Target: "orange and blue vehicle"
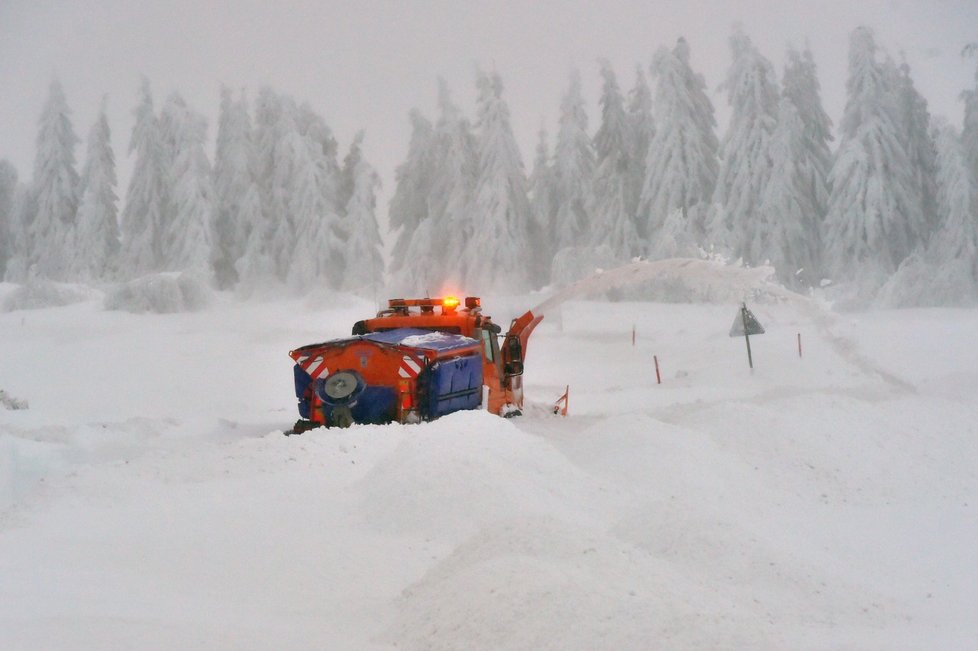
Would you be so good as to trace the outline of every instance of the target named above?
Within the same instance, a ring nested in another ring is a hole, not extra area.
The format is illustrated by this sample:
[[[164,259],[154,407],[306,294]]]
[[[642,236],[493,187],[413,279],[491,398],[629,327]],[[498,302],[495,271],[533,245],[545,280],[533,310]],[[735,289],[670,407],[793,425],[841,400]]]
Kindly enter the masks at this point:
[[[356,322],[349,337],[303,346],[288,353],[295,363],[293,371],[300,418],[291,433],[299,433],[317,427],[347,427],[353,424],[414,423],[431,420],[459,410],[483,408],[506,418],[523,413],[522,366],[529,336],[542,318],[529,311],[513,320],[506,334],[482,309],[479,297],[446,298],[390,299],[387,308],[372,318]]]

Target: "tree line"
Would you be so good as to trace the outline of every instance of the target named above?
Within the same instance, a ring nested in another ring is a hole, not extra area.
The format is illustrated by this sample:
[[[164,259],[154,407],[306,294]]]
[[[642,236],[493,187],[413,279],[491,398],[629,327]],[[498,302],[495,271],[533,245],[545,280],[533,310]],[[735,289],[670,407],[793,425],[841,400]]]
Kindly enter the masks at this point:
[[[337,144],[325,121],[310,108],[265,88],[253,104],[223,89],[213,167],[205,154],[206,124],[175,94],[156,113],[148,82],[143,82],[129,146],[135,163],[121,214],[117,216],[114,161],[103,110],[89,134],[85,166],[75,173],[74,137],[63,92],[55,82],[40,121],[32,183],[21,184],[9,163],[0,163],[0,264],[8,279],[124,279],[165,270],[191,271],[246,292],[269,282],[303,290],[316,286],[366,293],[383,285],[410,294],[456,289],[513,293],[568,281],[637,257],[718,256],[752,265],[771,264],[782,283],[799,290],[834,280],[851,304],[975,303],[978,294],[978,86],[962,93],[965,117],[962,130],[930,115],[926,100],[915,87],[909,66],[878,46],[871,30],[861,26],[850,34],[846,106],[837,130],[822,105],[816,65],[810,51],[789,49],[781,75],[739,28],[729,37],[731,63],[721,86],[732,113],[721,139],[704,78],[693,69],[687,40],[657,50],[649,67],[637,66],[631,90],[623,92],[609,62],[599,62],[602,85],[598,125],[590,128],[579,72],[573,72],[563,97],[553,146],[543,125],[528,175],[514,136],[499,73],[478,71],[476,114],[473,121],[454,103],[446,83],[439,83],[436,121],[411,110],[411,136],[405,160],[399,165],[388,214],[392,252],[386,280],[376,216],[377,175],[361,154],[361,133],[340,162]]]

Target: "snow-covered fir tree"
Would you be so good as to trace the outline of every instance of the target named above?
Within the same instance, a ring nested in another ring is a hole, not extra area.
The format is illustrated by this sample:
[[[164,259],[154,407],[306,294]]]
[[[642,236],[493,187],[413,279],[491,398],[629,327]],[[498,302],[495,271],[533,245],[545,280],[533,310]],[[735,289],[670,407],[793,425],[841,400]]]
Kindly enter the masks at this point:
[[[135,120],[129,143],[129,154],[135,153],[135,160],[126,195],[120,227],[122,238],[119,273],[122,278],[131,279],[162,268],[162,247],[163,207],[169,183],[169,170],[164,167],[162,147],[158,120],[155,114],[149,81],[143,77],[139,93],[139,101],[133,112]]]
[[[10,237],[9,244],[10,257],[7,259],[4,279],[10,282],[25,282],[31,279],[30,266],[31,262],[30,235],[29,229],[31,220],[36,213],[36,206],[30,186],[19,181],[14,187],[7,226],[7,231]]]
[[[895,89],[897,109],[901,127],[901,135],[911,169],[914,185],[914,192],[919,201],[914,205],[910,206],[914,243],[924,244],[940,224],[936,206],[936,147],[930,130],[930,117],[927,102],[915,87],[911,77],[909,65],[904,62],[898,66],[889,66],[894,77],[893,85]]]
[[[595,158],[592,141],[588,129],[588,120],[579,71],[575,70],[571,75],[569,86],[562,100],[554,159],[554,171],[556,183],[556,200],[554,230],[551,234],[557,254],[563,249],[583,246],[588,242],[590,235],[591,218],[588,212],[589,196],[594,173]]]
[[[473,229],[464,249],[463,258],[466,262],[464,287],[504,292],[522,292],[531,287],[526,261],[530,259],[529,236],[532,214],[527,194],[524,168],[511,126],[508,107],[502,97],[502,83],[499,74],[479,72],[478,77],[478,179],[472,204]]]
[[[15,168],[8,160],[0,160],[0,279],[4,278],[8,261],[15,254],[13,245],[17,227],[14,222],[13,214],[15,195],[18,185],[18,176]]]
[[[326,159],[323,141],[324,134],[316,122],[308,113],[288,109],[282,112],[293,121],[293,128],[283,128],[284,137],[276,151],[276,174],[281,176],[281,186],[286,189],[285,204],[289,220],[279,220],[275,239],[280,269],[284,269],[286,282],[293,290],[304,293],[317,288],[337,289],[347,262],[344,249],[345,236],[335,201],[338,181]],[[290,221],[294,229],[290,238],[283,227]]]
[[[802,287],[816,285],[819,279],[815,268],[819,237],[819,208],[812,190],[812,178],[819,172],[815,167],[819,162],[810,154],[811,141],[799,111],[790,97],[785,96],[780,101],[777,127],[770,138],[767,155],[772,165],[770,177],[758,202],[758,222],[766,225],[758,243],[760,250],[765,251],[780,280],[788,287]]]
[[[902,262],[895,274],[890,277],[877,296],[875,303],[883,307],[897,307],[951,305],[971,306],[978,302],[978,190],[961,140],[954,128],[943,122],[936,127],[937,211],[942,221],[939,229],[925,247],[920,247]]]
[[[706,228],[707,241],[716,245],[728,245],[733,254],[752,264],[761,263],[770,255],[763,244],[771,226],[761,221],[762,214],[757,209],[772,170],[769,154],[769,139],[777,124],[778,100],[777,80],[772,64],[759,52],[745,33],[737,28],[730,39],[732,62],[723,86],[732,109],[729,125],[719,152],[720,164],[714,196],[714,211]]]
[[[98,116],[88,135],[86,160],[81,179],[81,202],[78,209],[76,235],[74,242],[75,255],[70,258],[69,274],[72,278],[87,281],[105,280],[115,275],[118,262],[117,257],[120,249],[116,187],[115,159],[111,146],[111,137],[104,102]]]
[[[412,130],[406,158],[395,170],[396,187],[388,209],[388,224],[390,232],[399,232],[391,254],[391,262],[390,269],[392,276],[397,276],[404,267],[406,260],[405,256],[414,233],[422,222],[429,217],[428,204],[432,182],[433,125],[418,109],[412,109],[409,114]]]
[[[931,241],[932,258],[938,262],[938,270],[935,276],[935,284],[942,289],[947,300],[939,303],[974,304],[978,298],[978,186],[971,172],[963,141],[952,126],[944,124],[937,129],[937,149],[936,156],[937,178],[937,208],[942,220],[940,228]]]
[[[274,225],[262,211],[261,196],[257,182],[253,180],[243,195],[238,210],[238,217],[242,222],[252,225],[242,254],[234,263],[238,280],[236,291],[243,296],[250,296],[264,288],[268,288],[277,284],[276,267],[271,244]]]
[[[167,129],[165,135],[170,141],[172,160],[169,177],[172,181],[170,200],[172,212],[166,217],[161,231],[162,261],[165,270],[189,272],[201,278],[210,279],[213,275],[211,260],[213,215],[215,207],[211,168],[204,149],[206,138],[206,120],[190,109],[177,93],[167,99],[162,113]]]
[[[978,66],[976,66],[975,75],[975,88],[964,91],[960,96],[965,103],[962,136],[962,142],[966,157],[970,164],[976,183],[978,183]],[[963,51],[964,55],[973,57],[978,61],[978,42],[974,42],[965,47]]]
[[[275,188],[276,170],[275,154],[277,145],[282,136],[281,131],[282,125],[283,101],[270,87],[262,87],[256,99],[254,124],[255,162],[254,177],[259,187],[263,213],[270,222],[277,222],[287,217],[280,211],[283,210],[281,193]],[[290,121],[289,126],[295,128]]]
[[[431,186],[428,198],[428,217],[419,223],[404,254],[404,264],[393,284],[397,289],[413,294],[429,292],[438,293],[451,289],[457,291],[462,285],[464,279],[463,248],[474,230],[470,210],[476,179],[478,162],[475,141],[470,124],[452,100],[446,83],[439,78],[439,118],[433,135],[431,167]]]
[[[835,279],[856,280],[850,300],[855,304],[864,303],[910,252],[915,243],[912,206],[919,205],[912,170],[901,136],[895,89],[888,84],[890,77],[879,60],[873,34],[867,27],[859,27],[850,36],[849,65],[846,106],[841,125],[841,141],[830,175],[831,192],[826,220],[826,256],[830,272]]]
[[[629,135],[628,139],[630,164],[629,175],[629,191],[626,207],[627,213],[636,218],[643,185],[646,177],[646,163],[650,143],[655,134],[655,126],[652,108],[652,95],[642,66],[637,64],[635,83],[628,96],[628,113]]]
[[[678,228],[689,233],[694,241],[701,240],[703,224],[714,192],[718,170],[716,126],[713,107],[705,92],[705,81],[690,66],[690,50],[685,38],[680,38],[673,49],[661,48],[653,58],[652,73],[657,82],[654,99],[655,133],[649,145],[645,177],[638,213],[639,232],[648,242],[650,256],[657,257],[664,255],[657,248],[656,239],[666,220],[677,214],[682,223]]]
[[[535,253],[530,262],[533,284],[539,287],[548,283],[550,275],[550,266],[554,253],[554,244],[551,237],[554,228],[556,197],[556,182],[549,145],[548,132],[541,122],[532,170],[528,180],[528,191],[533,219],[530,230],[531,248]]]
[[[326,122],[307,105],[301,105],[298,110],[296,125],[307,147],[308,161],[301,156],[294,159],[294,169],[301,179],[297,186],[304,195],[306,191],[305,182],[315,183],[319,203],[315,211],[310,210],[306,199],[298,203],[301,207],[298,213],[294,212],[296,231],[296,240],[287,280],[296,289],[302,292],[322,281],[330,288],[339,289],[350,261],[346,247],[349,234],[340,213],[342,208],[340,170],[337,160],[337,144]],[[305,165],[312,165],[313,171],[305,171]]]
[[[236,101],[227,87],[222,87],[214,163],[215,219],[213,226],[215,250],[213,254],[215,275],[219,287],[229,287],[238,281],[235,263],[243,254],[251,231],[255,224],[244,219],[242,213],[242,207],[253,181],[252,175],[257,163],[252,138],[252,130],[247,101],[243,93]]]
[[[832,123],[823,107],[815,62],[809,49],[800,52],[789,47],[782,81],[783,95],[791,101],[803,125],[803,150],[795,152],[794,166],[802,173],[796,182],[801,183],[802,205],[810,205],[811,214],[805,217],[812,220],[818,237],[812,244],[818,246],[814,251],[813,267],[808,267],[800,279],[816,284],[822,278],[822,258],[821,243],[829,194],[828,177],[833,162],[829,143],[833,140]]]
[[[74,149],[79,141],[70,122],[70,113],[61,84],[56,80],[51,83],[48,98],[41,115],[36,143],[36,153],[32,187],[36,211],[29,223],[30,273],[39,277],[54,280],[67,280],[78,204],[79,178],[75,164]]]
[[[615,259],[626,261],[639,252],[641,247],[633,214],[630,210],[633,166],[631,155],[633,143],[631,138],[634,134],[630,127],[624,105],[624,100],[618,86],[615,74],[608,61],[600,63],[603,87],[600,103],[602,114],[601,124],[594,138],[594,149],[596,157],[589,207],[592,229],[590,240],[592,246],[607,246]]]
[[[364,135],[361,130],[356,136],[344,161],[343,174],[343,196],[346,196],[345,213],[349,236],[346,246],[347,265],[343,279],[343,288],[366,297],[373,297],[382,284],[384,267],[381,251],[382,243],[376,218],[376,193],[381,184],[378,174],[363,157],[361,147]]]

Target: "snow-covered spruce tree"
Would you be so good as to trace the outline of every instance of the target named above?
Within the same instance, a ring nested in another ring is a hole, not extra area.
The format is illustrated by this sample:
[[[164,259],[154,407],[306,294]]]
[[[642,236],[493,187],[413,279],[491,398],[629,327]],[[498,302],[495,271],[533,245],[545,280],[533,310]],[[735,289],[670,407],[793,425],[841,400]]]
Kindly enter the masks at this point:
[[[970,306],[978,302],[978,191],[961,140],[952,126],[942,123],[935,127],[937,150],[937,210],[942,220],[941,225],[926,247],[920,247],[902,262],[896,273],[884,285],[874,303],[882,307],[897,307],[949,305]]]
[[[214,163],[215,219],[213,226],[214,238],[214,259],[215,277],[219,287],[226,288],[235,284],[238,279],[235,263],[243,255],[251,231],[255,224],[244,219],[242,207],[253,181],[252,175],[257,164],[247,101],[243,93],[236,101],[227,87],[222,87]],[[256,215],[249,215],[253,220]]]
[[[889,77],[877,57],[877,49],[872,32],[867,27],[859,27],[850,36],[849,71],[847,83],[847,101],[841,126],[841,141],[830,175],[831,192],[826,220],[825,254],[830,273],[835,278],[854,282],[853,291],[847,300],[852,305],[864,304],[909,253],[914,245],[911,207],[919,204],[910,163],[903,145],[894,89],[888,85]]]
[[[796,181],[802,185],[800,192],[803,197],[803,205],[809,205],[812,212],[805,217],[814,224],[817,239],[812,243],[818,246],[813,251],[814,257],[812,265],[797,279],[815,284],[822,278],[822,255],[821,244],[829,194],[828,177],[832,162],[832,156],[829,143],[833,140],[831,121],[823,108],[815,63],[809,48],[800,53],[793,48],[789,48],[782,84],[784,97],[790,99],[803,125],[803,149],[795,152],[794,164],[799,175]]]
[[[650,256],[659,257],[663,255],[656,249],[656,238],[667,218],[679,211],[685,229],[696,242],[702,238],[702,228],[713,194],[717,176],[717,142],[713,107],[705,93],[705,83],[702,77],[691,69],[689,46],[681,37],[672,50],[661,48],[653,58],[652,73],[656,80],[655,100],[653,104],[656,131],[649,145],[645,177],[638,213],[639,234],[648,242]]]
[[[918,198],[918,203],[910,207],[911,212],[914,244],[925,244],[940,224],[936,203],[936,148],[930,128],[930,116],[926,101],[916,89],[910,74],[909,65],[905,62],[898,66],[888,62],[888,68],[893,76],[892,84],[895,89],[897,109],[901,127],[901,135],[911,169],[915,194]]]
[[[277,281],[276,267],[271,245],[273,225],[262,211],[261,198],[258,184],[253,180],[244,194],[238,208],[238,217],[241,221],[250,225],[250,231],[242,254],[234,263],[238,279],[236,290],[241,296],[248,297],[265,288],[275,285]]]
[[[168,177],[172,180],[171,199],[171,212],[161,231],[163,270],[189,272],[202,279],[210,280],[214,275],[211,263],[213,213],[215,209],[214,194],[210,165],[204,150],[206,138],[206,121],[202,116],[190,110],[178,93],[168,97],[162,112],[172,140],[172,163]]]
[[[511,126],[508,107],[502,97],[502,81],[497,73],[479,72],[477,80],[478,94],[478,179],[472,204],[473,229],[465,247],[463,258],[466,262],[464,279],[467,287],[487,291],[518,293],[531,287],[530,273],[526,263],[530,259],[529,236],[532,214],[527,194],[524,168]]]
[[[399,231],[392,253],[390,270],[392,277],[397,277],[407,262],[405,255],[409,247],[413,235],[423,221],[429,218],[428,201],[431,192],[432,178],[433,127],[428,119],[418,109],[412,109],[408,115],[412,126],[412,133],[406,158],[395,170],[396,187],[388,209],[388,222],[390,232]]]
[[[280,212],[283,208],[275,186],[275,153],[277,145],[282,136],[281,131],[282,126],[283,100],[268,87],[262,87],[259,92],[255,104],[254,136],[255,150],[255,166],[253,176],[259,187],[263,213],[268,223],[275,223],[287,217],[284,213]],[[294,122],[289,121],[290,128],[294,128]]]
[[[554,160],[554,170],[556,182],[556,200],[554,230],[551,234],[558,256],[562,249],[585,246],[591,234],[591,219],[588,213],[589,198],[594,172],[594,153],[592,141],[588,131],[588,119],[581,89],[580,73],[575,69],[571,75],[569,86],[562,101]]]
[[[777,124],[778,100],[777,81],[773,66],[754,46],[747,35],[737,28],[730,39],[732,63],[722,87],[726,89],[732,110],[729,125],[720,149],[720,165],[714,196],[715,209],[706,227],[706,238],[711,244],[728,246],[733,254],[752,264],[759,264],[769,257],[781,257],[778,253],[766,250],[764,241],[771,225],[761,222],[758,207],[772,170],[769,155],[769,139]]]
[[[975,88],[962,92],[961,97],[965,104],[962,137],[962,142],[966,157],[969,162],[976,183],[978,183],[978,67],[976,67],[975,76]],[[970,44],[964,48],[963,54],[972,56],[978,59],[978,42]]]
[[[633,213],[629,209],[633,165],[631,157],[632,135],[625,110],[624,103],[614,72],[609,63],[603,59],[600,63],[604,83],[600,103],[602,110],[602,122],[594,138],[594,147],[596,158],[588,212],[592,217],[592,230],[590,240],[593,247],[608,246],[611,257],[626,262],[641,249]]]
[[[550,235],[553,231],[554,226],[556,198],[556,181],[551,157],[547,131],[542,122],[538,134],[538,142],[536,147],[533,168],[528,180],[528,191],[533,219],[530,230],[530,245],[534,255],[530,263],[534,287],[548,284],[550,277],[550,266],[554,253],[554,246]]]
[[[285,273],[285,280],[293,290],[304,293],[317,289],[337,289],[346,263],[344,252],[345,236],[335,202],[338,182],[326,160],[320,127],[310,115],[301,110],[294,111],[286,107],[282,114],[288,119],[289,112],[297,117],[294,128],[283,127],[284,136],[276,150],[276,175],[282,179],[276,183],[286,189],[285,207],[294,229],[290,244],[286,241],[285,220],[279,221],[274,239],[280,267]],[[305,134],[298,129],[305,127]]]
[[[382,243],[376,219],[376,192],[380,185],[380,179],[376,172],[363,157],[361,147],[364,135],[361,130],[356,136],[344,161],[343,174],[343,186],[349,189],[345,205],[345,214],[349,235],[345,250],[347,264],[342,288],[372,299],[382,284],[384,267],[381,253]]]
[[[643,185],[646,177],[646,163],[650,143],[655,134],[655,125],[652,110],[652,95],[642,66],[637,64],[635,85],[629,93],[628,110],[629,138],[628,136],[630,165],[629,174],[629,189],[626,210],[634,219],[637,213]]]
[[[429,217],[418,225],[404,254],[405,263],[394,285],[399,290],[414,295],[427,292],[436,293],[450,289],[457,291],[463,285],[465,265],[462,258],[462,251],[473,230],[470,210],[476,179],[478,161],[475,141],[469,122],[451,100],[447,84],[439,78],[439,101],[440,115],[434,133],[431,168],[431,184],[428,202]]]
[[[286,281],[295,257],[297,238],[297,218],[292,212],[292,206],[297,204],[298,199],[292,192],[298,180],[296,157],[302,155],[305,160],[309,158],[307,145],[299,133],[296,121],[297,107],[291,98],[275,95],[265,88],[259,95],[259,103],[256,109],[256,120],[260,136],[259,167],[262,171],[258,176],[262,199],[262,208],[269,226],[270,239],[269,246],[276,271],[275,276],[281,283]],[[268,114],[263,116],[263,109],[268,109]],[[274,119],[274,123],[268,123],[266,119]]]
[[[2,280],[7,269],[7,263],[14,255],[14,240],[17,228],[15,224],[13,215],[15,195],[18,184],[18,178],[17,171],[11,163],[5,159],[0,161],[0,280]]]
[[[799,288],[816,284],[819,278],[815,268],[819,237],[819,208],[812,190],[812,179],[819,171],[813,166],[819,163],[812,155],[810,138],[800,114],[792,99],[786,96],[781,99],[779,107],[778,124],[769,141],[767,154],[772,166],[771,175],[759,200],[757,209],[758,221],[766,226],[758,242],[761,249],[767,252],[771,265],[775,268],[778,277],[786,286]]]
[[[9,245],[11,254],[7,260],[4,280],[11,282],[24,283],[32,278],[30,264],[31,254],[29,229],[31,220],[36,213],[36,206],[30,186],[24,183],[16,183],[14,187],[8,222]]]
[[[78,203],[79,179],[75,164],[74,149],[79,140],[75,134],[69,118],[70,113],[61,84],[56,80],[50,84],[49,96],[41,115],[36,143],[36,153],[32,186],[36,211],[29,224],[30,248],[30,273],[42,278],[54,280],[67,280],[70,263]]]
[[[72,256],[69,271],[71,277],[84,281],[97,281],[106,280],[116,274],[120,247],[116,187],[115,159],[111,146],[111,135],[105,111],[105,99],[102,108],[88,135],[86,160],[81,179],[81,202],[78,209],[76,235],[74,245],[77,254]]]
[[[942,220],[940,228],[932,238],[930,246],[931,256],[937,263],[937,271],[934,277],[935,288],[931,295],[942,296],[941,303],[964,304],[973,305],[978,299],[978,184],[971,173],[970,167],[962,141],[952,126],[945,124],[938,127],[936,160],[937,172],[937,208]]]
[[[304,104],[299,107],[296,123],[300,134],[307,144],[309,160],[315,171],[308,179],[315,182],[319,196],[319,207],[315,213],[309,211],[301,212],[295,222],[296,230],[295,257],[317,257],[314,270],[305,260],[290,266],[289,282],[297,290],[304,291],[308,289],[306,283],[324,281],[329,288],[336,289],[341,288],[349,261],[346,249],[349,232],[341,214],[341,172],[337,159],[337,144],[324,120],[308,106]],[[297,173],[303,174],[304,160],[301,156],[295,159]]]
[[[120,227],[122,238],[122,248],[119,261],[119,274],[121,278],[130,279],[161,269],[163,213],[169,182],[169,171],[164,165],[159,123],[154,111],[151,89],[148,80],[143,78],[141,85],[139,102],[133,113],[135,121],[130,139],[129,152],[136,156],[126,195]]]

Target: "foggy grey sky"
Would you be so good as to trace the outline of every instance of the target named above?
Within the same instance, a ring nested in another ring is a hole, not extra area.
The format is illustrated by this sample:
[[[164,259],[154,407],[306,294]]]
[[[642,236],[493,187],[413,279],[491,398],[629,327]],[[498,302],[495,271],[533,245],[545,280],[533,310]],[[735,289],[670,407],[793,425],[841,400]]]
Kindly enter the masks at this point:
[[[474,70],[479,66],[500,72],[525,166],[529,167],[541,118],[554,138],[559,103],[573,65],[582,69],[592,130],[597,127],[599,79],[595,59],[606,56],[615,66],[623,91],[632,87],[635,64],[648,65],[655,50],[682,35],[690,42],[694,68],[705,76],[723,135],[727,112],[725,97],[716,90],[728,67],[728,39],[733,23],[740,21],[758,48],[781,70],[786,45],[810,43],[818,65],[826,109],[836,124],[843,108],[848,33],[862,23],[875,29],[878,43],[894,54],[904,51],[917,86],[929,102],[931,111],[961,125],[962,106],[957,94],[974,84],[975,61],[959,56],[964,43],[978,40],[978,0],[742,0],[715,3],[703,0],[541,1],[339,1],[321,0],[210,2],[206,0],[173,0],[168,2],[0,0],[0,158],[10,159],[24,181],[31,177],[37,121],[53,75],[63,82],[76,132],[83,141],[105,93],[120,176],[119,196],[124,196],[131,162],[127,150],[140,74],[150,78],[158,108],[170,91],[179,90],[190,105],[208,117],[211,144],[216,130],[219,84],[246,89],[252,99],[263,84],[307,102],[328,120],[344,152],[357,129],[366,129],[365,153],[381,174],[384,184],[379,209],[384,216],[393,187],[393,170],[405,154],[409,137],[408,110],[416,106],[435,119],[436,75],[447,78],[458,104],[474,119]],[[84,145],[75,150],[80,167],[84,157]]]

